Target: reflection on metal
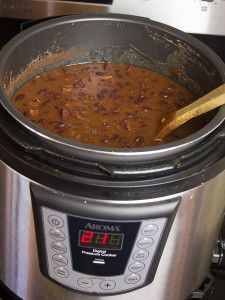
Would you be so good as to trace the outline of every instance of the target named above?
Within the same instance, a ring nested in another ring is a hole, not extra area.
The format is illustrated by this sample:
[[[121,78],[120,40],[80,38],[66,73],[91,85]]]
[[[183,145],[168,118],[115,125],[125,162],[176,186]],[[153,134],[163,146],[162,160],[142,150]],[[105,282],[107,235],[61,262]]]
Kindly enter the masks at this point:
[[[194,33],[210,34],[225,35],[225,0],[191,0],[187,1],[173,0],[168,1],[148,0],[81,0],[74,1],[38,0],[0,0],[0,17],[18,18],[25,19],[34,19],[74,13],[82,13],[86,12],[91,13],[101,13],[105,12],[114,13],[119,13],[142,16],[173,26],[187,32]]]

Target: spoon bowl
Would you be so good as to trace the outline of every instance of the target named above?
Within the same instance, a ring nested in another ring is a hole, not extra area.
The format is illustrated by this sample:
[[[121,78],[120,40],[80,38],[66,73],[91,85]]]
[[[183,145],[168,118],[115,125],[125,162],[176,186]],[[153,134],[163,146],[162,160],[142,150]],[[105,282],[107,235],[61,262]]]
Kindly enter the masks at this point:
[[[171,133],[174,130],[193,118],[197,117],[225,104],[225,84],[223,84],[197,100],[179,110],[167,115],[161,120],[162,126],[160,130],[156,135],[155,140],[161,141],[165,137]]]

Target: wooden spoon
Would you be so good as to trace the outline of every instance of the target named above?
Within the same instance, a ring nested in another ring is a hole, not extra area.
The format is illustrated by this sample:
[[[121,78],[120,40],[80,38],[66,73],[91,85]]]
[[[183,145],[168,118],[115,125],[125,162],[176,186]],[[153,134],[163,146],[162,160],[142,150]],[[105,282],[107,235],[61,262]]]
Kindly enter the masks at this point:
[[[210,111],[216,108],[225,104],[225,83],[202,97],[190,104],[179,110],[172,113],[165,117],[161,121],[162,125],[161,129],[157,135],[156,134],[155,140],[161,140],[168,135],[174,130],[191,119]]]

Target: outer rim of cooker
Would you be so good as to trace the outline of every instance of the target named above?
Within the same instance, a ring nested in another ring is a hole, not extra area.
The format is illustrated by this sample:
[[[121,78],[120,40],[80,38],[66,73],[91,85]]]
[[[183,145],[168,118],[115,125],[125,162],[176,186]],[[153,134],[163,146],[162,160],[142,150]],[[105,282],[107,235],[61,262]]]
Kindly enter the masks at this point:
[[[162,145],[143,148],[133,148],[127,149],[103,147],[73,142],[56,135],[48,132],[42,129],[21,115],[8,100],[4,92],[2,83],[0,83],[1,104],[8,113],[12,116],[15,121],[19,123],[27,130],[56,151],[66,154],[73,155],[79,158],[91,161],[97,161],[109,163],[120,163],[143,162],[155,159],[168,157],[188,149],[200,142],[217,128],[225,120],[225,107],[221,107],[213,119],[205,126],[200,130],[193,134],[187,137],[174,142]],[[193,46],[207,57],[215,67],[221,76],[221,83],[225,81],[225,65],[218,55],[213,52],[210,48],[195,38],[179,30],[164,24],[140,17],[115,14],[100,15],[92,14],[83,14],[81,15],[74,15],[62,17],[44,22],[26,30],[16,36],[5,45],[1,51],[0,55],[0,59],[3,63],[0,64],[0,74],[2,71],[4,63],[7,59],[7,56],[13,48],[23,40],[39,31],[45,30],[52,27],[67,23],[104,20],[105,21],[114,21],[133,22],[142,25],[147,25],[173,35],[178,38],[182,39]]]

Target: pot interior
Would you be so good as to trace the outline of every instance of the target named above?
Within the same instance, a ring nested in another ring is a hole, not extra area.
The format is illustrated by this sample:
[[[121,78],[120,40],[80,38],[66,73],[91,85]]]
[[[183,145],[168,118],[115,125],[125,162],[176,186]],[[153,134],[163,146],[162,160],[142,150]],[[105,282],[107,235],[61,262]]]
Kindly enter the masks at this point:
[[[178,32],[168,32],[169,29],[165,26],[149,22],[149,26],[144,26],[139,19],[129,20],[111,19],[109,15],[108,19],[99,19],[93,18],[78,20],[64,18],[64,21],[51,20],[27,30],[14,39],[14,44],[7,56],[7,60],[4,64],[3,74],[1,73],[7,95],[11,96],[18,87],[28,80],[36,75],[59,66],[82,63],[93,62],[112,62],[135,65],[155,71],[169,77],[189,89],[196,97],[206,93],[214,88],[221,83],[221,77],[216,67],[206,54],[210,55],[212,53],[204,53],[207,48],[202,45],[203,52],[199,49],[195,48],[195,41],[189,36],[190,42],[183,40],[187,37],[184,33],[184,38],[177,36]]]

